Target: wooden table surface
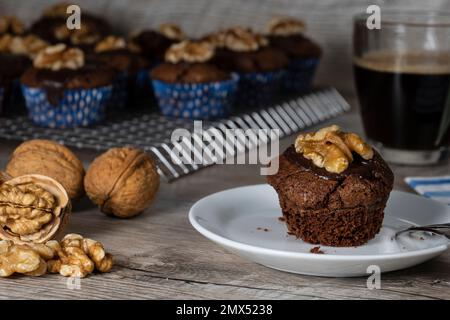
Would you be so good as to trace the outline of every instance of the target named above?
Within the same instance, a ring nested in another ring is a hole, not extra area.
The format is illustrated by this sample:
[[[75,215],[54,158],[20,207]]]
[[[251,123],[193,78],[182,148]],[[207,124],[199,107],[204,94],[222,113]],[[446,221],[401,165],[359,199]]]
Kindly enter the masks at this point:
[[[330,278],[296,275],[270,269],[247,260],[228,252],[202,236],[192,228],[187,218],[189,209],[194,202],[209,194],[234,187],[265,182],[265,178],[259,175],[259,167],[255,165],[215,165],[171,183],[162,183],[156,202],[146,212],[132,219],[124,220],[107,217],[101,213],[85,198],[75,206],[68,232],[75,232],[101,241],[115,257],[115,265],[111,273],[103,274],[94,274],[80,281],[79,287],[67,282],[67,278],[57,275],[48,275],[38,278],[19,276],[0,280],[0,299],[20,299],[24,298],[41,299],[140,299],[450,299],[450,251],[431,261],[409,269],[381,275],[381,289],[368,290],[366,286],[367,278]],[[449,174],[450,160],[441,165],[427,168],[392,166],[396,178],[395,189],[413,192],[404,183],[403,178],[408,175],[430,175]],[[351,130],[362,132],[360,120],[355,110],[331,121]],[[0,140],[0,168],[4,168],[9,155],[18,143]],[[91,160],[96,156],[95,152],[84,150],[74,150],[84,162],[86,169]],[[293,141],[294,136],[281,140],[280,151]]]

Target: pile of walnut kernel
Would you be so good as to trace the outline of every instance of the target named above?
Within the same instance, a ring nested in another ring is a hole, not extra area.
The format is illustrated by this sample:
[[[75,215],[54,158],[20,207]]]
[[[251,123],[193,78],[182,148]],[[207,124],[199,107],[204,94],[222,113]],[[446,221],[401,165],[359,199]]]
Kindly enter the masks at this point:
[[[64,276],[77,277],[83,278],[95,270],[102,272],[109,272],[113,264],[112,254],[106,253],[101,243],[92,239],[84,238],[80,235],[76,234],[68,234],[59,242],[55,240],[48,241],[44,244],[33,243],[20,245],[8,240],[0,240],[0,277],[7,277],[17,273],[32,276],[40,276],[48,273],[58,273]]]

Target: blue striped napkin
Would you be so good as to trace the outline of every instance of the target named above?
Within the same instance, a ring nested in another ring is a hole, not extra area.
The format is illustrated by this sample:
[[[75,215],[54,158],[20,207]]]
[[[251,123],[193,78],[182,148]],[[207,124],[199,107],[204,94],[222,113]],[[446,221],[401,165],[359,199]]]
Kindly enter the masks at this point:
[[[405,182],[417,192],[425,197],[433,199],[450,205],[450,176],[441,176],[437,177],[406,177]]]

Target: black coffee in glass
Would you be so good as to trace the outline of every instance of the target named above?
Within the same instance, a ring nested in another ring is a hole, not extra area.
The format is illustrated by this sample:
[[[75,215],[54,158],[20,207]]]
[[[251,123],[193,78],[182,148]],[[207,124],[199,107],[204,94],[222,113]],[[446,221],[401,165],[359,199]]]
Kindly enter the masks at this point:
[[[354,65],[354,73],[357,91],[360,104],[362,118],[367,135],[372,139],[382,142],[386,147],[407,150],[431,150],[441,146],[448,145],[449,139],[448,129],[442,140],[437,140],[446,100],[449,93],[450,83],[450,54],[445,53],[439,54],[405,53],[401,55],[387,52],[373,52],[366,55],[362,58],[355,58]]]
[[[381,12],[381,28],[370,28],[367,23],[367,15],[356,16],[354,22],[353,47],[354,51],[353,66],[355,85],[358,96],[362,120],[367,137],[387,161],[404,164],[434,164],[447,157],[450,143],[450,17],[438,13],[416,12]]]

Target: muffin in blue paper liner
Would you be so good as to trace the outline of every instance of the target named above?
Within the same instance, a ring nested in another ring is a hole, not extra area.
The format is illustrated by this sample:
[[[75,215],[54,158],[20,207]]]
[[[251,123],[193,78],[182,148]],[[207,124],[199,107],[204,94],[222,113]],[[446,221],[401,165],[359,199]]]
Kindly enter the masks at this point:
[[[222,81],[202,83],[170,83],[153,79],[153,86],[160,110],[166,116],[193,119],[202,119],[206,120],[227,117],[230,113],[237,88],[238,82],[238,76],[234,73],[230,79]]]
[[[104,120],[106,104],[110,98],[112,90],[112,86],[86,89],[68,89],[64,90],[63,95],[56,106],[49,102],[46,90],[41,88],[35,88],[22,85],[22,89],[30,119],[36,124],[40,126],[52,128],[62,128],[85,127],[99,122]]]
[[[148,76],[149,68],[149,63],[137,53],[132,51],[124,38],[111,35],[106,37],[97,43],[94,49],[94,53],[88,56],[89,60],[103,65],[109,67],[115,71],[116,75],[113,85],[113,90],[110,102],[108,104],[110,110],[127,108],[128,109],[136,106],[135,102],[139,102],[137,98],[145,98],[151,95],[151,83]]]
[[[286,17],[275,17],[268,24],[268,37],[272,46],[284,52],[289,57],[289,61],[285,78],[283,82],[283,88],[287,91],[303,92],[310,89],[312,84],[316,69],[322,54],[320,46],[304,35],[305,25],[303,21],[294,18]]]
[[[277,49],[270,46],[267,38],[247,28],[237,26],[230,29],[206,36],[204,39],[212,43],[217,49],[213,62],[217,65],[229,71],[238,73],[240,77],[239,86],[236,101],[237,106],[245,108],[264,106],[271,103],[277,98],[281,88],[281,81],[284,74],[284,70],[288,63],[288,58],[284,53]]]
[[[291,60],[287,68],[283,81],[283,88],[288,91],[292,91],[301,92],[309,90],[311,88],[315,73],[319,62],[319,58],[299,58]]]
[[[167,116],[194,119],[212,119],[226,117],[231,110],[238,84],[239,75],[225,71],[210,63],[211,59],[214,55],[214,47],[206,41],[186,41],[172,45],[166,53],[165,58],[166,62],[159,65],[152,70],[150,74],[156,98],[161,112]]]
[[[254,107],[263,106],[271,103],[278,95],[281,89],[282,81],[285,74],[285,70],[278,70],[280,71],[267,72],[263,72],[241,73],[240,75],[239,86],[236,97],[236,102],[239,106],[248,107]]]
[[[92,125],[104,119],[106,107],[111,95],[113,79],[115,74],[112,69],[95,64],[86,63],[83,51],[77,48],[69,48],[63,43],[45,48],[39,52],[33,62],[33,66],[26,70],[20,79],[22,91],[30,119],[37,125],[53,128],[69,128]]]

